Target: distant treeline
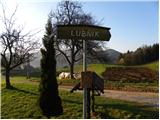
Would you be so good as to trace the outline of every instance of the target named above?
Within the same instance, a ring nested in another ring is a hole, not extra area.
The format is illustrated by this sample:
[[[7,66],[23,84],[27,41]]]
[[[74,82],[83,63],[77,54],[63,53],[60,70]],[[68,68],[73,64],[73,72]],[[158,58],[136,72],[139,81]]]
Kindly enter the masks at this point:
[[[158,60],[159,60],[159,44],[157,43],[158,44],[154,44],[151,46],[144,46],[139,48],[135,51],[129,51],[126,53],[120,55],[117,62],[118,64],[129,65],[139,65],[144,64]]]
[[[15,68],[10,71],[10,76],[27,76],[27,75],[31,77],[40,77],[41,73],[41,72],[40,68],[34,68],[34,67],[30,65],[28,66],[25,65],[22,67],[23,66],[19,66]],[[5,71],[6,70],[2,69],[1,70],[2,75],[5,75]]]

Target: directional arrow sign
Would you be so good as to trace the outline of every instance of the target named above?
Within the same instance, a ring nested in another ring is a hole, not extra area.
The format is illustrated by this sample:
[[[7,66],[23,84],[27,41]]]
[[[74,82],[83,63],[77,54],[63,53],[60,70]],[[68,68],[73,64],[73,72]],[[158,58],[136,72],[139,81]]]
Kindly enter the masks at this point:
[[[87,25],[57,25],[57,38],[60,39],[75,39],[90,40],[96,40],[109,41],[111,37],[110,31],[109,33],[110,28],[97,26]]]

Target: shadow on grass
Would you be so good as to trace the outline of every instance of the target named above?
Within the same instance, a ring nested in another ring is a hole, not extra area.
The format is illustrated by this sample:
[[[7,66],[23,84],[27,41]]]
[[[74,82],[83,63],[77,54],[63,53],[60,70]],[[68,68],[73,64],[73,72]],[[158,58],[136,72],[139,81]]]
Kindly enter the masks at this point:
[[[76,104],[83,105],[83,103],[75,100],[65,99],[61,99],[65,102],[67,102],[72,104]]]
[[[126,112],[126,116],[130,114],[129,118],[138,118],[143,119],[141,118],[146,119],[157,119],[159,118],[159,114],[158,110],[154,109],[147,109],[147,110],[145,109],[150,107],[149,105],[148,107],[141,105],[142,106],[138,105],[132,105],[125,103],[127,104],[121,104],[115,103],[111,104],[100,104],[96,106],[101,106],[104,110],[103,112],[99,112],[100,116],[102,119],[107,118],[113,119],[117,117],[113,115],[115,114],[112,115],[112,113],[110,116],[109,111],[110,113],[113,112],[115,110],[124,111]],[[122,114],[124,114],[123,111]],[[121,119],[123,119],[122,117]]]
[[[3,88],[2,90],[2,94],[4,90],[9,90],[13,91],[22,92],[27,94],[36,95],[40,95],[29,91],[24,90],[14,87],[13,87],[9,89]]]

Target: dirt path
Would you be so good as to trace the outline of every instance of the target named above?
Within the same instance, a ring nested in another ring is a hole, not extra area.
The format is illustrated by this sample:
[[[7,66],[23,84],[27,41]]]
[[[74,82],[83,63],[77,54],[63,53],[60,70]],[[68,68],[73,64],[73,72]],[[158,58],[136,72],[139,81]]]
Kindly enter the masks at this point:
[[[109,90],[104,90],[104,94],[101,95],[104,97],[110,98],[123,100],[130,101],[140,103],[142,103],[148,106],[160,107],[159,106],[159,93],[143,92],[131,92],[125,91]],[[70,86],[60,86],[60,89],[71,90],[72,87]],[[77,90],[79,91],[74,91],[76,92],[81,91]]]
[[[154,107],[159,107],[159,93],[143,92],[130,92],[124,91],[110,90],[106,90],[104,91],[105,93],[101,96],[117,99],[131,101],[133,102],[144,103],[147,105],[156,106]]]

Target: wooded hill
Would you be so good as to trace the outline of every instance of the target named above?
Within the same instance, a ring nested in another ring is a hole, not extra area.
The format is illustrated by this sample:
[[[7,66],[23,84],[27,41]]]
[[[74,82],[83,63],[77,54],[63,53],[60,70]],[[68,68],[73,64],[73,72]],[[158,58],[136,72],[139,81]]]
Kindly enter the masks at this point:
[[[155,44],[154,44],[151,46],[152,45],[148,46],[144,46],[139,48],[135,51],[129,51],[126,53],[120,55],[118,60],[117,62],[118,64],[129,65],[139,65],[149,63],[154,61],[159,60],[159,44],[157,43]]]

